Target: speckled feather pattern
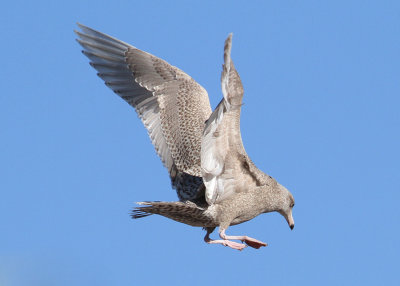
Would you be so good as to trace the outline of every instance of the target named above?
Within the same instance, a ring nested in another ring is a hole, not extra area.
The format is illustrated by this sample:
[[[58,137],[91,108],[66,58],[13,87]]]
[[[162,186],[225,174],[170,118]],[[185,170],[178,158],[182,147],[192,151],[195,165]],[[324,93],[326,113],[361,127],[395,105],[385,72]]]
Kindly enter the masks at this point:
[[[207,93],[199,84],[181,70],[150,54],[109,36],[82,25],[79,25],[83,32],[76,32],[79,37],[78,41],[84,49],[83,53],[91,60],[90,64],[98,71],[98,76],[102,78],[107,86],[133,107],[144,124],[157,153],[170,174],[173,188],[177,191],[178,197],[182,200],[196,199],[202,184],[200,161],[201,140],[205,122],[211,113],[211,109]]]
[[[193,226],[202,227],[206,227],[218,226],[215,220],[205,209],[200,207],[194,203],[188,201],[186,202],[139,202],[138,204],[144,205],[143,207],[139,207],[135,208],[131,214],[132,218],[139,218],[147,215],[148,214],[158,214],[182,223],[187,224]]]
[[[91,63],[108,87],[133,106],[147,129],[153,145],[170,175],[172,186],[177,192],[180,202],[139,202],[141,206],[134,209],[131,218],[140,218],[153,214],[157,214],[193,226],[204,227],[208,231],[205,240],[209,243],[219,243],[241,250],[242,246],[222,240],[212,242],[208,236],[216,226],[220,227],[221,238],[225,239],[225,230],[230,226],[250,220],[260,214],[275,211],[281,213],[293,228],[292,209],[295,201],[289,191],[275,180],[257,168],[248,156],[243,146],[240,129],[240,116],[244,91],[240,77],[236,70],[231,58],[232,34],[228,36],[224,46],[224,61],[221,80],[223,98],[215,110],[211,112],[208,96],[204,88],[184,72],[163,60],[123,42],[79,24],[83,32],[76,32],[79,37],[78,41],[84,49],[83,53],[90,59]],[[254,239],[247,241],[248,245],[257,248],[267,245]],[[238,239],[238,235],[231,238]]]

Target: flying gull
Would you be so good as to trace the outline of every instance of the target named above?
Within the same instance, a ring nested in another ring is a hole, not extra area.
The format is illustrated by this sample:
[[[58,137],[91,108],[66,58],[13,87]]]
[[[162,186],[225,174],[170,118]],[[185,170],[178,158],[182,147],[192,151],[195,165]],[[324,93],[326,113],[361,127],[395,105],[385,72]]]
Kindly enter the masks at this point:
[[[240,250],[248,245],[257,249],[268,244],[247,236],[231,236],[226,234],[227,227],[248,221],[263,213],[278,211],[285,219],[292,230],[295,224],[292,215],[294,199],[290,192],[273,178],[258,169],[248,156],[243,146],[240,130],[240,116],[243,94],[242,83],[231,58],[232,34],[226,39],[224,49],[224,61],[221,80],[223,98],[212,112],[206,90],[187,74],[163,60],[126,43],[82,25],[78,24],[82,31],[75,31],[79,38],[77,40],[83,48],[83,52],[90,60],[90,65],[98,71],[98,76],[104,80],[106,85],[134,108],[145,126],[158,155],[169,173],[173,187],[177,193],[179,202],[142,202],[132,211],[132,218],[140,218],[153,214],[157,214],[192,226],[203,227],[207,232],[204,238],[205,242],[211,244],[219,244]],[[220,239],[216,240],[211,239],[210,235],[218,226]],[[232,241],[237,240],[243,243]]]

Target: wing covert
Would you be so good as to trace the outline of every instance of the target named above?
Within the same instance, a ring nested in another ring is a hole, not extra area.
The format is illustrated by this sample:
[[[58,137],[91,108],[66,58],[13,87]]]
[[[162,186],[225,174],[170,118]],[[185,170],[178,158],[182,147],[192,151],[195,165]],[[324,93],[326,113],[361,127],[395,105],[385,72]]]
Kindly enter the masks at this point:
[[[243,183],[241,179],[243,174],[241,161],[247,156],[242,143],[240,131],[240,112],[243,95],[243,87],[239,76],[230,57],[232,41],[232,35],[231,33],[225,41],[224,52],[224,62],[221,77],[221,83],[223,98],[211,115],[206,124],[202,140],[201,161],[203,180],[206,187],[206,199],[209,204],[212,204],[228,197],[239,189],[241,184]]]
[[[83,48],[83,53],[90,59],[90,63],[98,72],[98,76],[103,79],[106,85],[134,108],[145,126],[158,155],[170,173],[174,188],[179,188],[174,182],[175,175],[183,173],[201,178],[200,153],[202,133],[204,129],[204,123],[211,113],[211,108],[206,90],[184,72],[161,59],[121,41],[80,24],[81,31],[74,31],[80,39],[76,39]]]

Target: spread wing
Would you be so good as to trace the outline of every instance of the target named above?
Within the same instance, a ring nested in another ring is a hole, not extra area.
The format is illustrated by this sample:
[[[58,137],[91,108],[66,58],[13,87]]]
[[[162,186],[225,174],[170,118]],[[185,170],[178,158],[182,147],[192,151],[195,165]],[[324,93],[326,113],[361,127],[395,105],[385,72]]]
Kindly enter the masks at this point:
[[[209,205],[228,198],[234,193],[249,189],[252,185],[256,186],[266,183],[266,175],[255,167],[253,163],[247,155],[243,146],[240,130],[240,113],[244,91],[240,78],[231,59],[232,34],[231,33],[225,41],[224,52],[224,61],[221,79],[223,98],[208,120],[205,127],[203,135],[201,151],[201,163],[203,179],[206,189],[206,199]]]
[[[98,76],[104,80],[106,85],[135,109],[146,128],[157,153],[170,174],[173,186],[181,199],[190,199],[197,194],[198,189],[202,185],[200,161],[200,153],[202,133],[204,129],[204,123],[211,113],[207,91],[187,74],[163,60],[121,41],[82,25],[78,24],[82,31],[75,31],[79,38],[77,40],[83,48],[83,53],[90,59],[90,63],[98,72]]]

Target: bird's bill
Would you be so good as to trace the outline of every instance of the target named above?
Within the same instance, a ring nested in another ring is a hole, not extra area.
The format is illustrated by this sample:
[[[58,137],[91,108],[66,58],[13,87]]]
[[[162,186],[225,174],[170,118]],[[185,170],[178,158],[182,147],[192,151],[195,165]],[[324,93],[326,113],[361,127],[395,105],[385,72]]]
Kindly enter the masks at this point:
[[[294,220],[292,215],[292,211],[291,208],[288,212],[282,211],[278,211],[286,220],[288,224],[292,231],[294,227]]]
[[[291,230],[293,230],[294,226],[294,221],[293,217],[292,212],[291,210],[290,213],[286,216],[285,217]]]

